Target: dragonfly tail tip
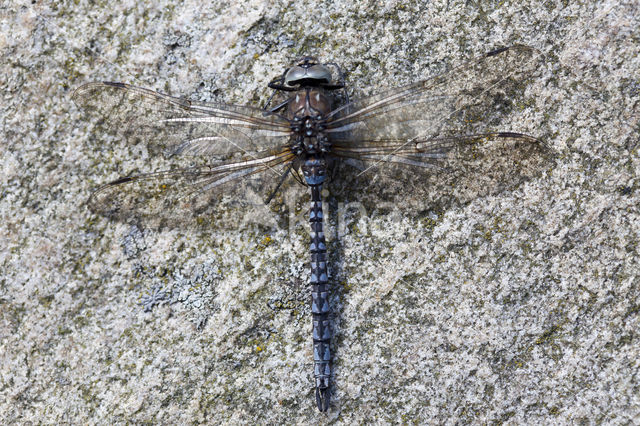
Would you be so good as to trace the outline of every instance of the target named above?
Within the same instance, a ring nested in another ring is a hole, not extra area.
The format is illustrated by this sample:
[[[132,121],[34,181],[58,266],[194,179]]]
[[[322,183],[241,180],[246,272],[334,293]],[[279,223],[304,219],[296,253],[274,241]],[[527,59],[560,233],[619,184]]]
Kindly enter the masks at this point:
[[[318,410],[321,412],[325,412],[328,410],[330,397],[329,390],[328,388],[316,388],[316,399]]]

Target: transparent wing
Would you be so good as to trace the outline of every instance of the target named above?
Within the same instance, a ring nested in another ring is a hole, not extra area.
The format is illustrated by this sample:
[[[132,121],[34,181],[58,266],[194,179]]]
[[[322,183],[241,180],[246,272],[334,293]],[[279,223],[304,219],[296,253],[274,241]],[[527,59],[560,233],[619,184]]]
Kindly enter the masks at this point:
[[[534,137],[514,132],[492,131],[504,126],[502,119],[519,103],[527,81],[541,65],[542,55],[537,50],[523,46],[513,46],[488,53],[436,77],[347,104],[328,115],[327,131],[330,135],[332,153],[347,160],[381,198],[397,199],[399,194],[409,194],[421,203],[447,203],[446,200],[465,202],[477,196],[501,191],[537,174],[549,164],[551,153],[543,143]]]
[[[518,141],[521,146],[532,145],[537,146],[537,150],[544,151],[545,147],[543,142],[531,136],[510,132],[495,132],[489,133],[444,137],[427,139],[397,140],[372,140],[368,141],[360,140],[350,146],[337,145],[332,147],[333,151],[337,156],[361,161],[362,174],[374,168],[378,163],[391,163],[397,167],[412,166],[427,169],[434,173],[443,172],[449,172],[454,168],[479,156],[478,148],[488,145],[489,141],[498,141],[503,144],[508,140],[513,141]]]
[[[405,140],[383,141],[359,141],[358,145],[342,151],[334,146],[336,155],[347,159],[348,164],[355,167],[355,172],[348,172],[352,177],[347,179],[354,186],[360,186],[370,193],[375,193],[377,200],[388,201],[393,208],[404,206],[416,212],[427,209],[446,210],[449,205],[466,203],[476,198],[515,188],[524,181],[537,177],[542,171],[552,167],[554,154],[542,141],[527,135],[509,132],[478,134],[413,140],[408,144]],[[367,204],[366,195],[363,202]]]
[[[223,104],[204,104],[173,97],[150,90],[122,83],[96,82],[81,86],[73,94],[74,102],[104,120],[107,130],[112,133],[125,138],[128,144],[143,142],[148,146],[151,152],[161,152],[166,155],[182,154],[197,155],[224,155],[237,152],[255,152],[272,149],[286,144],[290,134],[289,121],[282,116],[252,107]]]
[[[442,75],[347,104],[329,114],[327,128],[332,144],[341,148],[344,152],[349,149],[357,151],[360,146],[370,146],[375,141],[394,143],[401,140],[400,146],[418,141],[461,134],[484,133],[488,127],[499,123],[499,119],[513,107],[527,80],[540,65],[542,56],[538,50],[524,46],[514,46],[491,52],[466,63]]]
[[[172,227],[198,221],[216,221],[228,210],[227,206],[264,205],[263,198],[267,190],[275,186],[295,157],[289,150],[278,152],[265,152],[246,160],[209,166],[201,166],[156,172],[121,178],[100,187],[93,192],[88,202],[90,209],[94,212],[122,222],[140,223],[149,228]],[[272,178],[266,179],[261,175],[268,171],[276,173]]]

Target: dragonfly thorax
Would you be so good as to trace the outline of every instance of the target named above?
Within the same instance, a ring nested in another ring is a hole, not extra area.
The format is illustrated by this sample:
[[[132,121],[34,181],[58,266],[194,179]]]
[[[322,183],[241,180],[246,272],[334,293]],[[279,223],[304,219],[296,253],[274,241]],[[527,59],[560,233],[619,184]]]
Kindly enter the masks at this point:
[[[309,116],[297,116],[293,119],[291,127],[293,135],[292,151],[297,155],[310,154],[325,153],[329,151],[329,142],[325,133],[326,123],[322,116],[311,117]]]
[[[331,103],[323,90],[318,88],[306,88],[295,93],[291,98],[288,105],[288,115],[291,119],[292,141],[292,151],[298,155],[305,153],[312,154],[328,152],[329,146],[328,139],[325,133],[326,125],[326,115],[331,111]]]

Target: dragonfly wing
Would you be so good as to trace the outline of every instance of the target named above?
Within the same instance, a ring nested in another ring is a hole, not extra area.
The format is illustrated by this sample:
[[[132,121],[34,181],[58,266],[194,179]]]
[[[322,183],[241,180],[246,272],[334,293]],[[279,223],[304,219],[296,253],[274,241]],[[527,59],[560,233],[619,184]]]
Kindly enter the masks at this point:
[[[524,181],[536,177],[541,171],[552,167],[553,153],[542,141],[527,135],[510,132],[499,132],[425,139],[414,139],[410,144],[403,140],[385,141],[384,145],[377,141],[359,141],[357,148],[350,147],[344,150],[334,147],[334,151],[337,156],[348,159],[355,168],[356,178],[351,180],[355,182],[360,180],[383,200],[397,200],[399,194],[412,194],[411,207],[417,211],[439,204],[465,203],[475,198],[514,188]],[[402,196],[403,203],[407,203],[407,197]]]
[[[123,83],[103,82],[96,82],[83,85],[74,92],[73,99],[75,103],[100,118],[109,132],[125,139],[128,144],[135,144],[141,142],[147,144],[152,152],[160,152],[166,155],[186,154],[191,155],[210,155],[219,156],[239,152],[244,153],[268,150],[286,144],[290,134],[289,121],[280,115],[252,107],[223,104],[206,104],[173,97],[157,92]]]
[[[248,205],[264,206],[263,197],[267,187],[273,180],[277,182],[295,157],[289,150],[285,149],[279,152],[265,152],[243,161],[206,166],[175,169],[124,177],[104,185],[93,192],[88,202],[90,209],[96,213],[119,221],[140,223],[149,228],[173,227],[201,221],[214,221],[221,216],[226,206],[236,207]],[[264,173],[274,173],[273,178],[265,179]]]
[[[472,197],[501,190],[536,174],[544,166],[548,151],[542,142],[533,137],[518,133],[489,131],[501,125],[501,119],[515,103],[522,92],[525,83],[539,67],[542,56],[537,50],[523,46],[513,46],[483,55],[436,77],[347,104],[329,115],[327,127],[334,155],[358,162],[356,174],[361,175],[380,192],[392,195],[409,191],[418,199],[432,201],[452,196],[459,200],[466,200]]]
[[[488,53],[432,78],[349,103],[329,114],[327,129],[333,144],[352,146],[373,141],[424,139],[468,133],[481,133],[487,129],[478,126],[496,125],[508,109],[513,107],[515,100],[526,82],[539,67],[542,59],[541,53],[533,48],[522,46],[514,46]]]

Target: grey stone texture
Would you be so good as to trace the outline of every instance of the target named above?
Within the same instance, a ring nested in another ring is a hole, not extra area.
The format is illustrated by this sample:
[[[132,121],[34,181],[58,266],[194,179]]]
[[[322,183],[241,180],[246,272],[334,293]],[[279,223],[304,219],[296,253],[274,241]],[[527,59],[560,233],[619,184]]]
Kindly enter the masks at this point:
[[[639,354],[640,296],[639,214],[640,7],[636,1],[379,2],[145,1],[52,2],[11,0],[0,8],[0,420],[4,424],[131,424],[410,424],[636,424],[640,422]],[[94,187],[126,174],[159,169],[162,160],[106,135],[70,100],[74,88],[93,80],[123,81],[195,100],[262,106],[270,94],[265,85],[296,57],[310,53],[342,65],[354,98],[432,76],[479,54],[514,43],[533,46],[546,55],[537,79],[526,88],[527,103],[509,113],[506,130],[541,137],[557,155],[538,175],[512,188],[414,212],[410,192],[392,213],[371,208],[375,194],[350,194],[348,184],[327,187],[327,230],[334,309],[334,393],[329,413],[318,413],[314,402],[309,307],[307,193],[292,186],[281,202],[249,211],[222,211],[203,226],[154,230],[133,224],[110,221],[87,210],[86,201]]]

